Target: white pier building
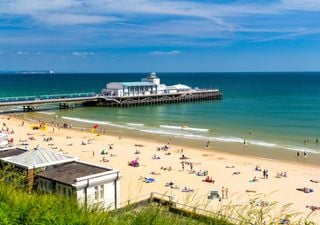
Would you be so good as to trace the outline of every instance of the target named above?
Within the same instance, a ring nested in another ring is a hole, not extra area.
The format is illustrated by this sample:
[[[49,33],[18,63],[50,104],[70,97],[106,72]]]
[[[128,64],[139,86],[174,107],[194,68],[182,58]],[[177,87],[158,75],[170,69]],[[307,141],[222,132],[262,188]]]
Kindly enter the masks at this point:
[[[152,95],[167,94],[193,91],[189,86],[180,84],[169,86],[160,83],[160,78],[156,76],[156,73],[152,72],[148,77],[144,78],[139,82],[112,82],[107,84],[105,89],[102,90],[102,94],[106,96],[114,96],[118,97],[129,96],[143,96]]]

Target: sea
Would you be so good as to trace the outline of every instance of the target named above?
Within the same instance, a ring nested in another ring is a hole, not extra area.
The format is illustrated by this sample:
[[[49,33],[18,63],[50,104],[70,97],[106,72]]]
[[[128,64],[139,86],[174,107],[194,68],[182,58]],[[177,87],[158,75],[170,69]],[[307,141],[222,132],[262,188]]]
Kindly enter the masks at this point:
[[[124,132],[146,133],[164,136],[215,142],[227,142],[242,143],[273,148],[314,152],[320,152],[320,147],[315,140],[320,139],[320,72],[279,72],[257,73],[253,72],[247,73],[158,73],[162,83],[169,85],[182,84],[200,88],[219,88],[224,96],[222,100],[146,106],[123,108],[94,107],[63,110],[53,109],[39,113],[58,118],[74,123],[86,125],[98,124],[111,128],[123,129]],[[34,96],[55,94],[95,92],[99,94],[108,82],[121,81],[138,81],[149,74],[145,73],[60,73],[54,74],[0,74],[0,97]]]

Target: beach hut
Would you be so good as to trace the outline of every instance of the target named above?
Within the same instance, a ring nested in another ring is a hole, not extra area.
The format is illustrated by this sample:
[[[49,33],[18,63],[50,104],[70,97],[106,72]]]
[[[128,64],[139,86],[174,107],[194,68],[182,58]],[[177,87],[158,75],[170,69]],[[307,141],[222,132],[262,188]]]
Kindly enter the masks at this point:
[[[51,168],[37,174],[37,189],[40,190],[51,193],[58,193],[70,198],[75,197],[80,205],[96,208],[107,209],[115,209],[120,207],[120,172],[114,169],[79,161],[74,161],[63,164],[55,165]]]
[[[78,158],[52,151],[43,149],[35,150],[19,152],[13,150],[9,152],[2,152],[4,157],[2,159],[0,150],[0,159],[4,164],[11,165],[17,170],[22,172],[26,172],[28,182],[29,190],[36,189],[49,193],[56,193],[64,195],[65,197],[76,198],[79,204],[84,206],[95,207],[106,209],[114,209],[120,207],[120,172],[112,168],[105,167],[85,162],[81,162]]]

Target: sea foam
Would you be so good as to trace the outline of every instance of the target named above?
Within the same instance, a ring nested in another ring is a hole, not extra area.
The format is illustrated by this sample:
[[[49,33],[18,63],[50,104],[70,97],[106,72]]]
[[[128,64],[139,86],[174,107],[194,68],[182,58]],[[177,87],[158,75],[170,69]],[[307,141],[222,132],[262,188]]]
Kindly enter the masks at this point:
[[[102,121],[87,119],[80,118],[70,117],[63,116],[60,118],[67,120],[79,122],[84,123],[97,124],[106,125],[110,125],[111,123],[112,122]]]
[[[137,123],[125,123],[130,126],[134,126],[143,127],[144,125],[145,124]]]
[[[197,140],[224,142],[235,143],[243,143],[244,139],[243,138],[228,136],[210,136],[206,134],[201,134],[198,132],[208,132],[208,129],[196,128],[184,128],[177,126],[165,125],[161,125],[158,127],[147,127],[143,124],[137,123],[126,123],[125,125],[117,124],[107,121],[103,121],[80,118],[62,116],[61,118],[67,120],[90,124],[97,124],[110,126],[125,129],[131,130],[135,130],[146,133],[154,134],[158,134],[164,136],[170,136],[190,139]],[[296,151],[316,152],[309,148],[304,147],[283,145],[279,144],[262,141],[258,140],[254,140],[246,139],[246,143],[250,145],[263,146],[261,147],[277,148]]]
[[[180,130],[194,131],[203,132],[208,132],[209,130],[210,129],[200,128],[184,127],[185,126],[178,127],[180,126],[165,125],[161,125],[158,127],[163,128],[169,129]]]
[[[57,113],[53,112],[41,111],[36,112],[40,114],[50,115],[54,115]]]

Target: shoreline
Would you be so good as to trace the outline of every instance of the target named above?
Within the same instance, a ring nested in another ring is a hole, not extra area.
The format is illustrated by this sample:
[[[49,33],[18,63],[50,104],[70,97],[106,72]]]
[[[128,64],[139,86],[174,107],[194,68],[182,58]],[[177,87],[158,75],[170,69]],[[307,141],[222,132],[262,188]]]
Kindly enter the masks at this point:
[[[311,212],[307,205],[317,205],[320,197],[320,184],[310,183],[309,179],[319,179],[319,166],[308,163],[266,158],[247,154],[233,154],[234,149],[226,149],[222,152],[212,147],[210,150],[202,148],[195,148],[185,141],[181,147],[177,139],[172,139],[169,151],[157,150],[157,148],[166,145],[167,139],[152,139],[145,135],[138,135],[134,137],[128,137],[126,133],[110,133],[102,134],[90,133],[88,129],[83,131],[77,129],[55,128],[49,126],[46,131],[34,130],[29,126],[35,122],[26,122],[24,127],[19,126],[24,119],[13,115],[9,121],[4,115],[2,120],[15,130],[15,135],[8,135],[15,138],[17,144],[19,139],[27,139],[31,150],[36,146],[58,151],[78,157],[82,160],[119,169],[122,175],[121,182],[121,202],[126,203],[130,200],[138,200],[142,196],[146,196],[153,192],[157,192],[173,196],[176,202],[200,205],[210,210],[217,210],[221,205],[236,204],[246,204],[257,195],[262,196],[263,200],[270,202],[276,201],[278,204],[275,210],[280,210],[282,206],[292,203],[292,209],[302,213],[299,218],[305,217]],[[183,154],[189,158],[185,161],[194,164],[193,171],[208,171],[210,176],[214,179],[215,183],[207,183],[202,181],[205,177],[195,175],[190,169],[188,163],[185,169],[181,168],[181,154]],[[219,201],[207,199],[208,193],[214,189],[220,192],[222,187],[227,187],[229,191],[229,198]],[[263,169],[267,169],[270,175],[268,180],[261,177],[261,172],[254,169],[257,165]],[[310,194],[301,193],[295,189],[302,187],[309,187],[316,191]],[[137,168],[130,167],[127,162],[137,158],[138,156],[141,166]],[[174,182],[180,189],[169,189],[164,185],[168,182]],[[153,177],[157,182],[149,184],[143,182],[143,177]],[[193,193],[185,193],[180,190],[184,187],[190,188],[196,191]],[[320,222],[320,217],[319,213],[313,213],[311,219]],[[54,138],[52,143],[43,142],[42,139],[49,136]],[[279,172],[287,172],[289,177],[276,177]],[[109,154],[102,156],[99,152],[104,148]],[[88,141],[87,145],[81,145],[82,140]],[[251,182],[253,177],[257,177],[258,182]],[[29,140],[31,134],[36,140]],[[159,159],[157,160],[152,159],[155,154]],[[107,158],[107,162],[102,161],[103,157]],[[140,154],[135,154],[136,150],[140,150]],[[113,146],[113,149],[108,149],[108,146]],[[202,142],[201,147],[206,144]],[[249,192],[245,190],[253,191],[254,193]],[[183,153],[180,148],[184,149]],[[120,134],[122,138],[118,138]]]
[[[251,144],[245,144],[236,142],[210,141],[210,148],[205,148],[206,146],[207,140],[191,139],[184,137],[171,136],[164,134],[160,134],[148,133],[132,129],[121,128],[107,124],[100,124],[99,127],[105,129],[107,134],[115,137],[122,136],[128,138],[134,138],[143,141],[152,141],[165,144],[167,143],[168,139],[171,139],[171,144],[174,145],[188,148],[189,147],[202,151],[224,153],[233,154],[246,157],[247,156],[264,159],[275,160],[279,160],[284,162],[295,163],[305,165],[317,166],[320,167],[320,153],[307,152],[307,157],[303,157],[303,151],[299,151],[301,157],[297,157],[297,151],[276,147],[263,146]],[[80,130],[84,128],[89,131],[94,122],[90,123],[86,122],[72,121],[61,118],[54,118],[55,114],[48,113],[26,113],[20,114],[17,116],[25,118],[25,115],[34,115],[50,124],[50,121],[54,121],[61,124],[65,123],[74,125],[72,129]]]

